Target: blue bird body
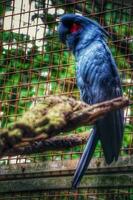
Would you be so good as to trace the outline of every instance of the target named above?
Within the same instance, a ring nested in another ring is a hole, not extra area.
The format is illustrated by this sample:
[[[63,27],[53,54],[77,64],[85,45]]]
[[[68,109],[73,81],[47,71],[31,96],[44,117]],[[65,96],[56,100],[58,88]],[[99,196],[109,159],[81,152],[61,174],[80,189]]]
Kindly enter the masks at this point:
[[[61,23],[58,30],[61,41],[64,43],[72,50],[76,60],[76,75],[77,83],[80,93],[81,99],[85,102],[89,104],[93,104],[101,102],[112,99],[118,97],[122,95],[121,85],[120,80],[115,62],[109,49],[106,42],[106,36],[108,35],[104,29],[96,22],[92,20],[82,16],[71,14],[65,14],[61,19]],[[107,164],[110,164],[113,160],[117,160],[120,151],[123,135],[123,110],[116,110],[118,111],[113,111],[107,114],[96,122],[88,140],[88,141],[82,156],[78,164],[72,183],[72,187],[76,188],[89,164],[97,144],[98,140],[100,140],[102,145],[103,150]]]

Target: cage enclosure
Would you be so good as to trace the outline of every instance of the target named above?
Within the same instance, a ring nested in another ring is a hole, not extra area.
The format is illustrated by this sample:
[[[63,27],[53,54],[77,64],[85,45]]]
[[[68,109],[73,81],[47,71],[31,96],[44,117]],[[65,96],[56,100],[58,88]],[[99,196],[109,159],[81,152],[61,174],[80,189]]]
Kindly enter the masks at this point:
[[[79,99],[79,90],[77,89],[75,77],[75,61],[70,51],[59,40],[57,31],[57,27],[61,16],[66,13],[76,13],[93,19],[101,24],[109,34],[108,44],[116,61],[118,67],[123,89],[123,94],[132,101],[133,99],[133,4],[132,0],[101,0],[56,0],[1,0],[0,3],[0,124],[1,128],[5,128],[11,125],[19,118],[30,108],[34,107],[38,100],[48,95],[65,95]],[[28,155],[8,156],[1,158],[0,163],[0,199],[14,199],[19,200],[30,199],[39,200],[43,199],[78,200],[84,199],[113,200],[133,200],[133,177],[132,179],[133,165],[133,107],[131,106],[126,108],[124,112],[125,124],[123,143],[120,154],[119,160],[108,166],[104,161],[103,151],[99,142],[88,169],[77,190],[71,190],[71,180],[77,163],[82,153],[85,146],[84,144],[58,151],[52,150]],[[68,134],[79,135],[89,133],[91,126],[78,128]]]

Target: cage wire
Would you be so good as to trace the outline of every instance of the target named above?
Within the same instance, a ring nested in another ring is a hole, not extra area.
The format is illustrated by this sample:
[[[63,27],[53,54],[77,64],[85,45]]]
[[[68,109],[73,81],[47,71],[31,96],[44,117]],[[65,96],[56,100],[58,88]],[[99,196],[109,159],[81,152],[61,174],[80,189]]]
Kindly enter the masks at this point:
[[[76,85],[75,74],[75,64],[73,56],[66,47],[59,42],[57,31],[57,26],[61,15],[65,13],[75,13],[89,17],[99,22],[108,32],[110,36],[108,43],[115,59],[119,70],[123,89],[123,94],[133,100],[133,4],[131,0],[123,0],[119,1],[107,0],[84,0],[82,1],[76,0],[6,0],[1,0],[0,3],[0,124],[1,128],[6,127],[17,120],[26,110],[35,105],[38,99],[51,94],[65,95],[79,99],[79,92]],[[97,192],[93,189],[76,190],[76,192],[66,191],[40,192],[34,194],[29,192],[25,194],[17,193],[12,197],[8,194],[0,196],[0,199],[45,199],[61,199],[123,199],[133,199],[133,189],[129,187],[125,188],[115,188],[111,190],[107,189],[101,189]],[[84,146],[81,146],[58,152],[52,152],[22,157],[9,157],[1,159],[0,164],[8,165],[22,163],[39,162],[43,160],[55,160],[74,159],[79,157],[83,150]],[[121,147],[121,156],[133,155],[133,107],[129,107],[125,109],[125,130],[122,149]],[[94,157],[103,157],[102,149],[99,144],[95,152]],[[75,135],[80,132],[89,131],[89,128],[83,127],[74,131]]]

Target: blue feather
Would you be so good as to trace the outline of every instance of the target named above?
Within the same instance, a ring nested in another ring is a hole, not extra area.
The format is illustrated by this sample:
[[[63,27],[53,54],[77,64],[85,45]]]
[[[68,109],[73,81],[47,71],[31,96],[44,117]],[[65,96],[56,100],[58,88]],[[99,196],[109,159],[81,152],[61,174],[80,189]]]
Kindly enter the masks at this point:
[[[121,85],[116,64],[108,47],[106,41],[107,32],[96,22],[92,20],[82,16],[71,14],[66,14],[61,18],[61,22],[58,30],[61,41],[65,43],[72,50],[75,57],[77,66],[76,71],[77,84],[79,88],[80,92],[81,99],[85,102],[89,104],[93,104],[109,100],[122,95]],[[72,187],[76,188],[89,164],[90,161],[97,144],[98,140],[100,140],[103,150],[106,162],[109,164],[114,160],[118,159],[119,154],[122,142],[123,134],[123,110],[118,110],[109,113],[105,116],[97,121],[92,132],[82,156],[77,167],[72,183]],[[72,33],[70,31],[73,23],[77,23],[81,25],[81,29],[76,32]]]
[[[93,154],[97,144],[99,137],[97,133],[97,132],[96,128],[94,128],[90,135],[88,140],[83,154],[79,162],[74,175],[72,183],[72,188],[75,189],[78,185],[88,166]]]

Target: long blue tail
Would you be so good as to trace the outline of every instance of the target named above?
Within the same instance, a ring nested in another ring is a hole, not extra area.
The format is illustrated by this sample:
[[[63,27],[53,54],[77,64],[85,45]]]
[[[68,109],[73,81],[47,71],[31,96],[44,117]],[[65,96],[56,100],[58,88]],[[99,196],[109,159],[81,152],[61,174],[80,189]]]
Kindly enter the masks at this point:
[[[99,139],[102,145],[105,158],[107,164],[109,164],[114,160],[116,160],[117,161],[122,143],[123,133],[123,119],[124,119],[122,110],[117,110],[119,111],[113,111],[109,113],[103,118],[102,118],[96,122],[95,126],[89,138],[86,146],[82,156],[79,162],[75,173],[72,182],[72,188],[76,188],[80,182],[81,179],[84,174],[84,173],[87,168],[92,157],[94,151],[96,147],[98,140]]]
[[[84,174],[84,173],[86,170],[92,157],[93,153],[95,149],[99,138],[98,136],[96,127],[95,126],[91,133],[86,146],[84,151],[79,162],[74,175],[72,182],[72,187],[73,189],[77,187],[80,182],[81,179]]]

